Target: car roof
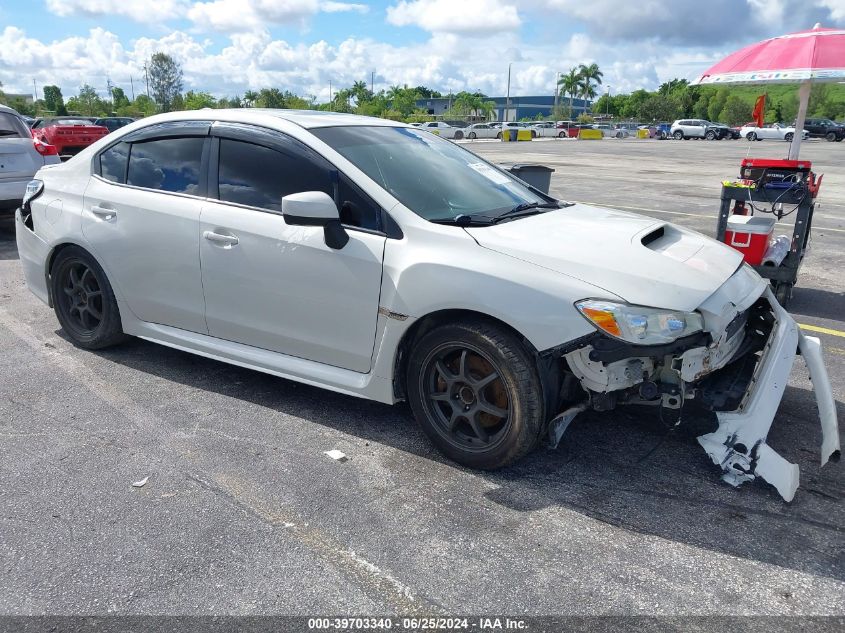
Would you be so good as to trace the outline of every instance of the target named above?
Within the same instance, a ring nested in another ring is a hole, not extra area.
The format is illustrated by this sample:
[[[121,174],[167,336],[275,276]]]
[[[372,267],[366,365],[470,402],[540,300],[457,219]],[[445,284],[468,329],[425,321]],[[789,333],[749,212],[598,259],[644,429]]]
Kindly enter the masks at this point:
[[[238,109],[207,109],[166,113],[143,119],[148,123],[161,123],[170,121],[193,120],[214,120],[245,123],[264,124],[273,127],[280,120],[288,121],[307,129],[338,126],[364,126],[409,127],[405,124],[385,119],[349,114],[311,110],[265,109],[259,108],[242,108]]]
[[[21,117],[20,113],[13,109],[4,105],[0,104],[0,112],[3,112],[16,115]]]

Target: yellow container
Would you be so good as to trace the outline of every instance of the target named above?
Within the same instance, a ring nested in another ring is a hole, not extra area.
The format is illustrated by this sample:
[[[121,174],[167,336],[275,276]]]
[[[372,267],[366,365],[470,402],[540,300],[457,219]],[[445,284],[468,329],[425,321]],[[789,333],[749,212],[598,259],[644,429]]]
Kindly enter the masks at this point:
[[[531,141],[532,137],[531,130],[527,129],[519,129],[517,133],[517,141]]]
[[[581,140],[599,140],[603,138],[602,130],[590,129],[580,129],[577,137]]]
[[[638,129],[637,132],[637,138],[641,139],[648,138],[649,138],[649,130],[647,129]]]

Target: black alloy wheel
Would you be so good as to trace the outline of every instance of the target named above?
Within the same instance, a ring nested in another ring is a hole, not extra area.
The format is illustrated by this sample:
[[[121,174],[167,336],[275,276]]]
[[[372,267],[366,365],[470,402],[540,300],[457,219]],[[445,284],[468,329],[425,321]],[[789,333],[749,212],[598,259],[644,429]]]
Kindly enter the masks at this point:
[[[122,342],[126,337],[123,333],[117,301],[105,273],[93,257],[81,248],[73,246],[60,251],[53,264],[50,275],[52,299],[57,317],[64,331],[75,344],[88,349],[98,349]]]
[[[415,417],[423,430],[437,447],[448,457],[466,466],[484,469],[495,469],[509,464],[527,454],[537,443],[544,425],[545,409],[541,383],[534,358],[521,339],[498,325],[482,320],[446,324],[433,329],[416,342],[409,356],[406,378],[408,399]]]
[[[429,356],[423,373],[424,387],[428,395],[427,411],[445,440],[461,450],[472,451],[485,450],[495,447],[503,438],[510,422],[510,401],[498,368],[477,349],[466,344],[446,344],[434,350]]]

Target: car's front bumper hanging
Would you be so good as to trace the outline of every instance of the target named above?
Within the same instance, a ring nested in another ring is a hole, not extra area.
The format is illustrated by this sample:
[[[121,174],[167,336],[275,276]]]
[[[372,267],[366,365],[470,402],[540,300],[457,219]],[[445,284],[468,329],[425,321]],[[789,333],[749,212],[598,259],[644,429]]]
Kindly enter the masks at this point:
[[[737,410],[717,413],[718,427],[716,431],[699,437],[698,441],[714,462],[722,468],[724,481],[735,486],[759,477],[772,484],[786,501],[791,501],[799,485],[799,468],[782,457],[766,444],[766,440],[789,378],[797,350],[805,360],[815,392],[822,429],[821,462],[822,466],[840,450],[835,404],[829,379],[823,361],[820,342],[817,338],[804,335],[790,315],[779,305],[771,291],[767,289],[764,295],[771,305],[775,319],[773,328],[754,373],[751,384]]]

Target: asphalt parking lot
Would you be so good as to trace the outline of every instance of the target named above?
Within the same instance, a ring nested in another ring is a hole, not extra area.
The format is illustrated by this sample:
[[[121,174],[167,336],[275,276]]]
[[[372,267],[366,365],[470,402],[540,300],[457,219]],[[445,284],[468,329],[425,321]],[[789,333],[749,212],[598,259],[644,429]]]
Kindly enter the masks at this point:
[[[714,423],[709,413],[690,411],[680,429],[669,436],[651,410],[627,409],[578,417],[558,451],[542,448],[515,467],[493,473],[472,472],[443,460],[417,428],[406,405],[390,407],[324,391],[137,340],[97,354],[78,350],[65,339],[52,312],[25,289],[9,222],[0,227],[0,506],[1,612],[21,614],[288,614],[741,615],[845,615],[845,475],[841,462],[818,468],[819,427],[807,374],[798,361],[768,442],[801,469],[801,487],[790,505],[762,481],[730,489],[694,439]],[[555,168],[551,190],[560,197],[641,212],[714,234],[720,180],[735,177],[745,153],[783,157],[787,145],[774,142],[549,141],[513,144],[475,142],[466,146],[493,161],[542,163]],[[845,143],[809,142],[801,150],[824,177],[812,248],[789,308],[800,323],[820,330],[841,422],[845,417]],[[322,452],[341,449],[350,459],[340,464]],[[149,482],[139,489],[130,485],[146,476]]]

